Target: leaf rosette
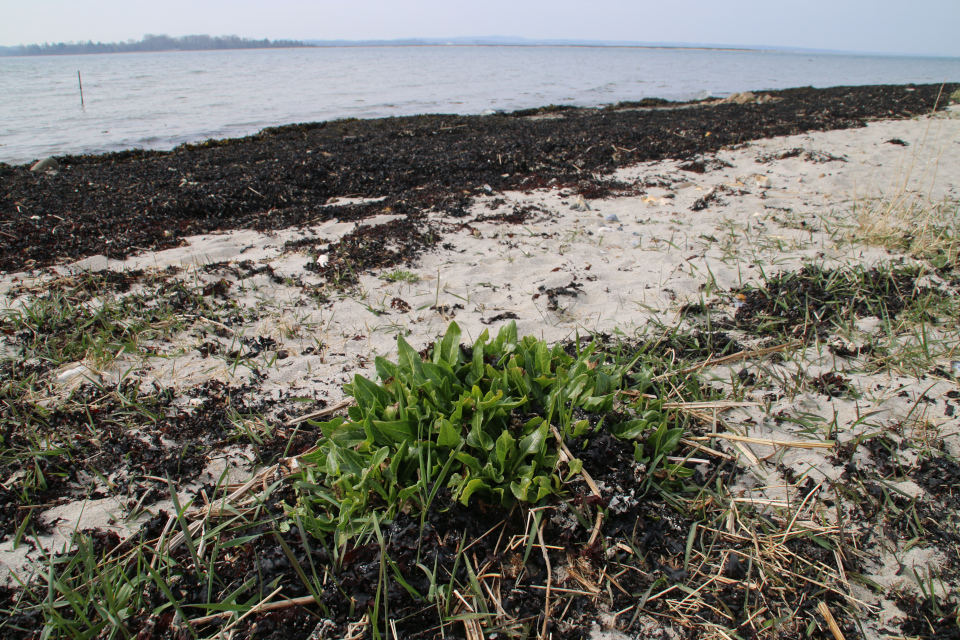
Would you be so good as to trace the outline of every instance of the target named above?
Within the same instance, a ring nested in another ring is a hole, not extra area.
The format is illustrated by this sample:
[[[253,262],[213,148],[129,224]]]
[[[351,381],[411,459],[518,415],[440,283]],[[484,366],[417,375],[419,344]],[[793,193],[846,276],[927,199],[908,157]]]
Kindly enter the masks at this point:
[[[572,356],[559,345],[549,348],[545,342],[529,336],[519,339],[515,323],[504,326],[493,340],[485,330],[471,347],[460,348],[461,330],[454,321],[425,359],[400,336],[397,363],[378,356],[374,362],[380,383],[358,375],[344,389],[357,403],[348,409],[348,416],[316,424],[324,434],[314,452],[304,456],[304,470],[297,487],[301,490],[301,515],[323,530],[347,530],[368,520],[372,509],[385,511],[388,518],[403,508],[426,512],[440,490],[448,487],[454,499],[467,505],[474,496],[507,506],[515,502],[536,503],[562,490],[564,483],[581,470],[579,460],[562,465],[550,425],[566,436],[580,436],[590,428],[586,419],[573,424],[574,409],[601,414],[610,412],[628,366],[605,364],[594,343]],[[663,413],[648,407],[641,418],[617,425],[619,437],[632,438],[664,425]],[[566,466],[566,477],[561,477],[561,466]]]

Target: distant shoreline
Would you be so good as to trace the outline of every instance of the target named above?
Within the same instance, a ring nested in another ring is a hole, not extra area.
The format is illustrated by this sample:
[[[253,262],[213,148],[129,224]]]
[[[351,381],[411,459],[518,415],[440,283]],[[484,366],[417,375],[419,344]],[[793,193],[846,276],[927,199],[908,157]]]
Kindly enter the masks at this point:
[[[308,48],[314,46],[297,40],[275,40],[263,39],[257,40],[235,36],[224,36],[194,35],[173,38],[165,35],[147,35],[138,41],[131,40],[124,42],[72,42],[48,43],[0,47],[0,57],[35,57],[54,56],[181,51],[193,51],[259,49]]]
[[[48,53],[0,54],[0,57],[44,57],[78,55],[113,55],[155,53],[213,52],[220,51],[304,49],[350,49],[373,48],[540,48],[553,48],[612,49],[680,50],[703,51],[719,51],[797,54],[808,55],[808,53],[784,50],[769,50],[742,48],[724,48],[714,47],[633,45],[543,44],[523,45],[517,44],[392,44],[332,45],[304,44],[300,45],[261,47],[240,47],[209,49],[166,49],[135,51],[121,51]]]
[[[146,36],[143,40],[135,42],[105,43],[81,42],[0,46],[0,57],[30,57],[64,55],[81,55],[111,53],[188,52],[230,50],[315,48],[330,49],[373,48],[439,48],[443,47],[528,48],[638,49],[661,50],[721,51],[818,55],[838,55],[884,57],[953,58],[929,54],[907,54],[766,46],[760,45],[728,45],[709,43],[657,43],[577,40],[527,40],[520,38],[480,38],[368,40],[254,40],[235,37],[185,36],[181,38],[171,38],[167,36]]]
[[[428,48],[516,48],[533,49],[552,48],[575,49],[622,49],[680,51],[711,51],[798,55],[836,55],[882,57],[949,58],[942,56],[933,56],[875,53],[816,51],[803,51],[784,49],[767,49],[697,46],[566,44],[391,44],[372,44],[308,44],[262,47],[228,47],[212,49],[185,49],[181,48],[135,51],[104,51],[49,53],[0,53],[0,58],[7,57],[48,57],[96,55],[113,55],[155,53],[174,53],[259,50],[314,49],[338,49],[393,48],[399,49]]]

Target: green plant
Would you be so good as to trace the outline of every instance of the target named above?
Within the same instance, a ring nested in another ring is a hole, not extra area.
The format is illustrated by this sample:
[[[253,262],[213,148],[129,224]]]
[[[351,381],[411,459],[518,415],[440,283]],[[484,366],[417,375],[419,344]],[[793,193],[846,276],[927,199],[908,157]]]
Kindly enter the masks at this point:
[[[402,282],[410,283],[410,284],[418,282],[420,278],[418,274],[408,271],[399,269],[395,269],[394,271],[380,275],[381,279],[391,283]]]
[[[444,485],[465,505],[476,494],[506,505],[516,501],[534,503],[561,490],[564,480],[558,470],[559,456],[551,428],[566,435],[582,435],[589,428],[586,419],[573,424],[574,408],[590,412],[609,412],[629,365],[605,364],[593,344],[573,357],[562,349],[529,336],[519,340],[515,323],[508,324],[493,341],[485,331],[465,354],[459,345],[461,333],[457,323],[451,323],[444,337],[433,346],[431,358],[426,361],[399,335],[397,365],[378,356],[376,363],[380,384],[357,375],[345,391],[357,400],[347,419],[339,418],[318,425],[324,435],[314,453],[305,456],[306,467],[301,480],[301,515],[321,530],[349,531],[352,524],[368,524],[372,506],[381,507],[389,518],[408,503],[425,512]],[[660,410],[648,408],[642,418],[621,423],[615,432],[624,438],[635,437],[664,421]],[[579,461],[569,463],[567,478],[580,471]]]

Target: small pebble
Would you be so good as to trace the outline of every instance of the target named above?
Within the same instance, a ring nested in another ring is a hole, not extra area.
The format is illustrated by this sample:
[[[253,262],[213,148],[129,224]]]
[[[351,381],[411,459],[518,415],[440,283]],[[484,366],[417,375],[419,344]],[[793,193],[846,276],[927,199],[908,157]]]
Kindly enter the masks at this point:
[[[960,361],[951,361],[951,370],[954,376],[960,377]]]
[[[609,222],[618,222],[620,221],[617,215],[612,213],[605,216],[605,220]]]

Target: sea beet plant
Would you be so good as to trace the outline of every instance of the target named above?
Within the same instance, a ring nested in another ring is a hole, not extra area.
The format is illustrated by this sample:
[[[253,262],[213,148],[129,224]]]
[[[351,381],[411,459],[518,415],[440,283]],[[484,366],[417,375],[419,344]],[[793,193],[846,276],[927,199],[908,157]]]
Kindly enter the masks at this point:
[[[389,518],[409,504],[425,513],[441,488],[449,487],[453,498],[467,504],[473,495],[505,505],[518,502],[535,503],[562,490],[565,482],[582,469],[578,459],[560,463],[557,438],[582,436],[591,429],[588,420],[572,421],[575,408],[590,413],[609,413],[630,365],[606,363],[593,344],[571,357],[560,345],[549,348],[544,341],[528,336],[518,340],[516,324],[510,323],[491,341],[486,330],[470,348],[460,348],[461,330],[452,322],[443,338],[435,344],[426,362],[402,337],[398,338],[399,363],[376,358],[379,384],[358,375],[345,389],[356,401],[347,419],[339,418],[318,425],[324,434],[315,452],[304,456],[305,468],[299,486],[302,492],[299,514],[320,530],[350,531],[352,523],[367,523],[372,507],[382,507]],[[677,443],[658,402],[643,398],[628,419],[607,427],[616,435],[631,439],[652,431],[659,435],[656,440]],[[603,419],[592,429],[603,428]]]

